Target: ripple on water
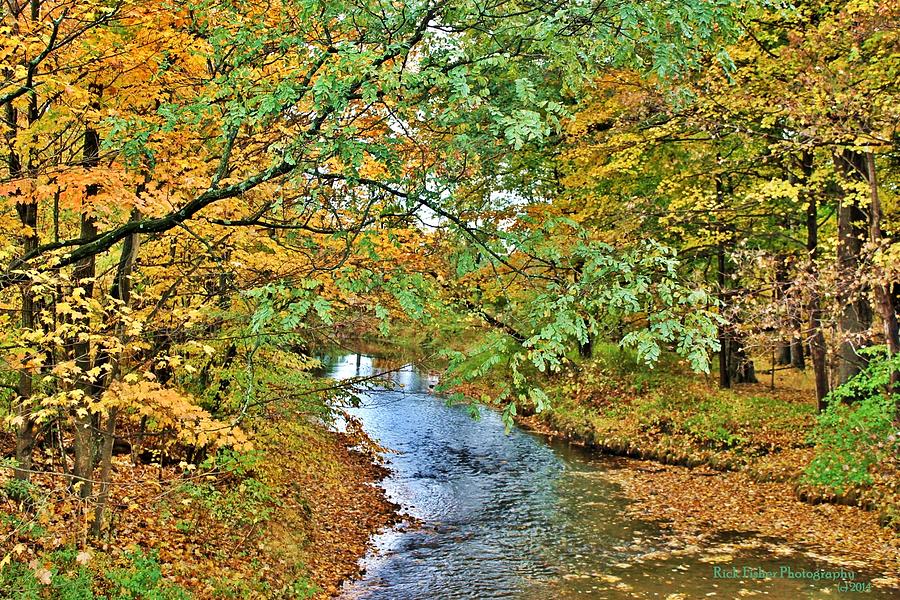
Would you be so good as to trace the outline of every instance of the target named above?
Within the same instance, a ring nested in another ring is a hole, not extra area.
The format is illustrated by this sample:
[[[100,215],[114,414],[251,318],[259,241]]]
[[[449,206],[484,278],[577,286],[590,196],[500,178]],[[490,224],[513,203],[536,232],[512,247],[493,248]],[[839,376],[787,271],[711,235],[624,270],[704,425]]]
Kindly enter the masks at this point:
[[[799,555],[777,557],[763,547],[735,547],[732,540],[708,541],[703,548],[674,539],[652,524],[630,519],[625,514],[626,500],[604,475],[610,463],[562,444],[548,445],[544,440],[517,429],[507,435],[497,414],[486,410],[476,422],[463,407],[451,407],[428,392],[431,382],[409,369],[394,375],[404,389],[368,392],[367,403],[354,411],[367,433],[383,446],[398,451],[385,456],[391,473],[382,483],[389,497],[422,522],[421,527],[386,531],[374,539],[375,550],[364,559],[365,576],[345,586],[343,599],[399,600],[508,599],[532,600],[590,598],[615,600],[629,598],[721,598],[762,597],[780,599],[858,598],[858,594],[840,594],[826,585],[786,579],[758,580],[715,579],[709,556],[727,556],[731,565],[775,568],[788,563],[796,570],[828,567]],[[347,356],[331,366],[331,376],[337,378],[371,374],[379,367],[371,358]],[[875,591],[867,598],[894,598],[894,593]]]

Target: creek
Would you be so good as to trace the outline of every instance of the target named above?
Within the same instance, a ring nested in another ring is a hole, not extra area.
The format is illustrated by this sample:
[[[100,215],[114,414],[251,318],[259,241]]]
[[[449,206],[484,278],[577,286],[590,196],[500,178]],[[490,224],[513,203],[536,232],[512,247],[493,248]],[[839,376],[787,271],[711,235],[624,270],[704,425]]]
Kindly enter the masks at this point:
[[[860,598],[859,592],[841,591],[835,582],[797,576],[841,569],[775,540],[735,534],[693,541],[673,534],[660,525],[627,516],[628,500],[606,474],[633,463],[601,456],[518,429],[507,432],[497,413],[483,408],[474,420],[465,406],[452,406],[432,392],[437,379],[407,367],[385,374],[391,384],[361,393],[362,405],[349,411],[372,439],[389,450],[384,457],[391,474],[381,482],[388,497],[419,524],[399,526],[375,536],[372,550],[363,561],[364,576],[345,585],[341,598],[381,600],[446,600],[468,598],[540,599],[723,598],[762,597],[780,599]],[[336,380],[390,371],[397,364],[366,356],[347,355],[324,360],[328,374]],[[893,598],[893,591],[872,588],[864,598]],[[856,571],[854,584],[865,584],[869,578]]]

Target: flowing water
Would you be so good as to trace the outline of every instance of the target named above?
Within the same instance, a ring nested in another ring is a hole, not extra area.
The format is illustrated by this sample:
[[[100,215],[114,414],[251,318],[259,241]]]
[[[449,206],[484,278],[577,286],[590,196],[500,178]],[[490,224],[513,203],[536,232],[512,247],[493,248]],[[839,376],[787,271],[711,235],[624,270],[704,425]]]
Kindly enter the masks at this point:
[[[346,584],[342,598],[382,600],[482,598],[548,599],[701,598],[774,598],[779,599],[860,598],[860,592],[842,592],[833,581],[790,578],[790,574],[839,569],[772,541],[739,535],[696,543],[676,537],[654,524],[627,517],[624,511],[629,502],[605,475],[623,464],[562,444],[554,444],[520,429],[506,433],[497,413],[484,409],[476,421],[463,406],[449,406],[430,391],[436,381],[407,367],[389,375],[395,387],[365,392],[362,406],[351,411],[371,438],[392,451],[385,456],[391,475],[381,482],[389,498],[422,524],[398,527],[376,536],[373,550],[364,560],[365,573],[360,580]],[[331,376],[340,379],[384,371],[388,366],[366,356],[349,355],[325,362]],[[875,585],[862,598],[898,598],[897,590],[878,590]],[[854,583],[865,583],[869,578],[857,571]],[[746,567],[776,574],[767,579]]]

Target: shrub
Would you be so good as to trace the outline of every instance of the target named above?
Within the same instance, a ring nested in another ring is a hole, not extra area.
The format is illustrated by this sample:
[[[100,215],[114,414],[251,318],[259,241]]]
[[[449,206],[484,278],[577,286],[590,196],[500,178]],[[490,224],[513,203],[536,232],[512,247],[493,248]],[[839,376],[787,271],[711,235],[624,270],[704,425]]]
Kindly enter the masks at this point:
[[[13,598],[20,600],[187,600],[190,596],[184,589],[163,579],[159,565],[154,556],[148,556],[139,551],[125,555],[130,565],[106,572],[102,578],[78,560],[79,554],[75,548],[66,548],[42,556],[28,564],[13,560],[0,571],[0,598]]]
[[[126,554],[126,558],[132,563],[128,567],[112,569],[105,573],[105,577],[111,586],[109,596],[109,600],[188,600],[190,597],[186,590],[163,579],[160,566],[153,554],[148,555],[139,550]]]
[[[829,395],[827,408],[820,416],[810,438],[817,446],[817,454],[805,471],[804,482],[824,486],[840,494],[853,485],[868,485],[873,482],[871,469],[883,461],[895,458],[900,450],[900,438],[893,422],[897,413],[898,394],[887,392],[891,371],[900,370],[900,356],[888,358],[884,347],[875,347],[860,351],[870,359],[867,368]]]
[[[254,470],[262,460],[262,452],[254,451],[241,453],[229,450],[220,450],[215,457],[209,459],[200,466],[205,470],[222,473],[221,481],[217,482],[186,483],[181,488],[182,493],[195,500],[214,518],[236,527],[258,524],[270,518],[277,500],[268,484],[254,476]]]

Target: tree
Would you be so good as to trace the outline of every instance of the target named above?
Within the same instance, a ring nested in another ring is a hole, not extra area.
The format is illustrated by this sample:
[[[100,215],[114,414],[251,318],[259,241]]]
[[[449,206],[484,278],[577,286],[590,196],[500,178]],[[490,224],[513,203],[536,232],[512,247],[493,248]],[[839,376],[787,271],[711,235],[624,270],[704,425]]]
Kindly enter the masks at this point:
[[[474,225],[508,206],[487,193],[473,206],[465,184],[478,164],[485,182],[496,178],[492,160],[540,145],[551,136],[565,110],[562,101],[587,72],[606,68],[610,60],[667,74],[692,63],[695,48],[733,33],[737,3],[655,2],[610,6],[563,2],[537,6],[511,0],[487,7],[466,1],[356,2],[199,3],[175,9],[165,2],[35,0],[3,7],[0,104],[4,106],[7,174],[0,183],[4,222],[18,221],[3,239],[1,286],[4,306],[20,315],[20,324],[9,333],[5,368],[17,371],[18,477],[27,477],[35,439],[52,434],[74,437],[73,489],[94,503],[91,530],[99,535],[110,488],[112,446],[120,428],[161,437],[157,450],[195,457],[222,445],[244,445],[241,418],[296,382],[297,361],[283,347],[303,348],[306,327],[333,325],[336,312],[352,324],[361,292],[379,300],[365,309],[381,320],[387,307],[418,313],[430,286],[416,260],[404,256],[399,275],[374,264],[383,259],[374,248],[396,255],[397,239],[423,236],[412,224],[428,212],[496,265],[516,260],[503,243],[532,244],[497,231],[486,234]],[[586,270],[570,284],[585,287],[599,268],[591,260],[666,271],[660,285],[671,287],[670,258],[662,251],[646,266],[635,258],[618,263],[610,250],[563,236],[582,254]],[[684,316],[667,313],[698,299],[675,288],[659,316],[645,315],[660,339],[675,341]],[[652,358],[655,340],[634,334],[633,342]],[[697,24],[688,38],[670,27]],[[686,354],[704,345],[698,340],[685,344]],[[656,307],[637,291],[645,311]]]

